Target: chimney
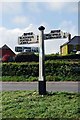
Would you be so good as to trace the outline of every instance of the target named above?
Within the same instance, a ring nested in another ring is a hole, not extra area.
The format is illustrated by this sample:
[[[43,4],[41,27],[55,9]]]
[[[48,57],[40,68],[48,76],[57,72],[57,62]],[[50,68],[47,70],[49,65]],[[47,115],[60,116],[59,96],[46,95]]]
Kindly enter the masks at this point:
[[[69,42],[71,39],[71,34],[69,32],[68,37]]]

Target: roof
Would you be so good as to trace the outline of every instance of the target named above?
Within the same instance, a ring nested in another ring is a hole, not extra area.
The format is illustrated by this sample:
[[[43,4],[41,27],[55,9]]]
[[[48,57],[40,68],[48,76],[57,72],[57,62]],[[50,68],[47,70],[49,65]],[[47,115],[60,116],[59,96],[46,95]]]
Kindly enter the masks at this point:
[[[11,49],[5,44],[6,45],[2,46],[1,50],[2,49]]]
[[[59,47],[62,47],[68,44],[72,41],[73,41],[73,39],[80,39],[80,36],[74,36],[72,39],[62,45]]]
[[[13,52],[13,54],[15,54],[6,44],[4,45],[0,48],[2,50],[11,50],[9,51]]]

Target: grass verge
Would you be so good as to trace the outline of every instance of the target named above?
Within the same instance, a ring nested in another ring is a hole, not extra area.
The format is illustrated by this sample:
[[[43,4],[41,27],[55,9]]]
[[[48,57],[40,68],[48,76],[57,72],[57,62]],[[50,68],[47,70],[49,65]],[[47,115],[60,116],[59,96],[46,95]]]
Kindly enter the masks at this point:
[[[7,120],[6,118],[8,118],[8,120],[11,118],[16,118],[13,120],[16,120],[18,118],[23,118],[25,120],[25,118],[46,118],[44,119],[49,118],[58,118],[55,120],[67,120],[67,118],[69,118],[73,120],[79,120],[80,116],[80,108],[79,101],[80,93],[74,93],[58,92],[54,92],[46,93],[48,94],[44,96],[38,95],[38,92],[34,91],[6,91],[8,92],[3,91],[2,94],[2,113],[3,119],[5,118]]]
[[[27,81],[31,82],[34,81],[38,81],[38,77],[34,77],[30,76],[31,77],[27,76],[2,76],[1,78],[0,76],[0,81],[7,82],[5,81],[11,82],[9,81],[14,82],[21,82],[19,81],[25,82],[29,82]],[[65,77],[59,76],[52,76],[48,75],[50,76],[46,76],[46,81],[80,81],[80,76],[68,76],[70,77],[64,76]]]

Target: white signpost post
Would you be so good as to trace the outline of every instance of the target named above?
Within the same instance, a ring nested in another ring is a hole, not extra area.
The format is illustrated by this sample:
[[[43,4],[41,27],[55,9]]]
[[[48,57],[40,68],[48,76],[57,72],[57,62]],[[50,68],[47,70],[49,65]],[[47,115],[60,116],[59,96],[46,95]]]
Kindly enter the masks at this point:
[[[41,25],[38,29],[40,30],[39,41],[39,86],[38,84],[39,88],[39,94],[41,95],[45,95],[46,93],[46,86],[45,73],[44,59],[44,29],[46,29],[42,26]]]
[[[18,43],[19,45],[26,44],[39,43],[39,82],[38,80],[39,85],[38,83],[39,93],[41,95],[45,95],[46,93],[46,84],[45,75],[45,71],[44,60],[45,62],[44,57],[44,40],[51,39],[61,39],[59,38],[63,39],[61,38],[67,38],[67,36],[70,40],[70,34],[68,33],[64,33],[60,30],[50,30],[52,31],[48,34],[44,34],[44,31],[45,27],[41,26],[38,28],[40,31],[39,37],[38,34],[35,38],[35,34],[34,36],[33,32],[29,33],[25,33],[20,37],[18,37]]]

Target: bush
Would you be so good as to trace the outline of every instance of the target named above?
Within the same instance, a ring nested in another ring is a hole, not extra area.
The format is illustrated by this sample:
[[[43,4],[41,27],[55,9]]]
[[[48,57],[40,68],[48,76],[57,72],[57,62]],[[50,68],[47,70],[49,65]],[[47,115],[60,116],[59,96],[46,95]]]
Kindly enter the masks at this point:
[[[33,61],[38,62],[39,60],[39,54],[35,54],[30,52],[24,52],[22,53],[18,53],[20,54],[16,55],[15,60],[15,62],[32,62]],[[72,60],[70,61],[74,60],[72,61],[76,60],[79,60],[80,59],[80,55],[76,55],[75,53],[75,55],[71,55],[61,56],[57,54],[53,54],[49,55],[45,55],[45,61],[50,60],[70,60],[68,61]]]
[[[16,55],[15,60],[15,62],[32,62],[33,61],[38,62],[39,60],[38,56],[36,54],[29,52],[24,52],[22,53],[18,53],[20,54]]]
[[[69,78],[69,80],[74,78],[78,80],[78,77],[80,81],[80,62],[78,63],[77,61],[76,63],[72,62],[56,61],[48,61],[46,62],[45,63],[45,76],[46,76],[48,80],[55,80],[53,81],[60,80],[66,80],[66,78]],[[2,63],[2,76],[26,76],[27,78],[31,77],[32,80],[32,77],[38,77],[39,75],[39,67],[38,63],[33,62],[31,63],[30,63],[26,62],[28,63]]]
[[[75,60],[80,60],[80,54],[71,54],[63,56],[55,54],[51,54],[53,55],[47,55],[45,56],[45,60],[72,60],[70,61]]]

